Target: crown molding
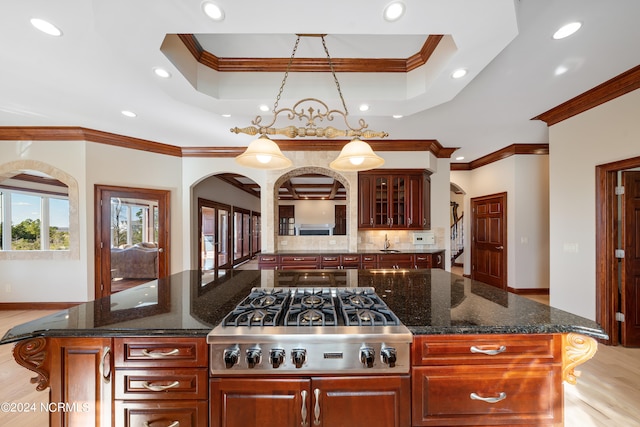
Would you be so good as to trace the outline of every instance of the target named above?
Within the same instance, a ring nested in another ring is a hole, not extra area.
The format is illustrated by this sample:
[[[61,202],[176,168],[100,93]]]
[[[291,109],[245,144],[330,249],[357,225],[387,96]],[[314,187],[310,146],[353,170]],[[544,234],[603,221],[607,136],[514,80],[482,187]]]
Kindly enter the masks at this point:
[[[379,152],[408,151],[427,151],[432,153],[438,158],[449,158],[459,148],[448,148],[444,147],[436,140],[369,140],[367,141],[374,151]],[[340,151],[345,144],[349,142],[348,140],[315,140],[309,139],[289,140],[273,139],[278,145],[282,151]],[[247,147],[182,147],[182,157],[235,157],[241,154]]]
[[[382,73],[406,73],[426,64],[444,36],[440,35],[429,35],[425,41],[420,51],[405,59],[385,58],[332,58],[331,61],[336,72]],[[290,58],[230,58],[218,57],[204,49],[193,34],[176,34],[187,48],[193,57],[201,64],[219,72],[286,72]],[[294,58],[291,65],[290,71],[297,72],[332,72],[326,58]]]
[[[616,98],[640,88],[640,65],[639,65],[561,104],[531,119],[544,121],[549,126],[551,126]]]
[[[515,155],[549,155],[549,144],[513,144],[509,146],[494,152],[468,163],[451,163],[450,171],[469,171],[512,156]]]
[[[180,157],[182,155],[180,147],[142,139],[125,136],[101,131],[79,127],[0,127],[0,140],[7,140],[60,141],[64,140],[69,141],[87,141],[94,142],[126,148]]]
[[[85,128],[79,127],[0,127],[0,140],[77,141],[89,141],[126,148],[180,157],[213,157],[228,158],[235,157],[245,151],[246,147],[182,147]],[[368,142],[375,151],[429,151],[439,158],[449,158],[457,148],[445,148],[436,140],[377,140]],[[274,140],[283,151],[340,151],[348,140],[320,140],[302,139],[300,140]]]

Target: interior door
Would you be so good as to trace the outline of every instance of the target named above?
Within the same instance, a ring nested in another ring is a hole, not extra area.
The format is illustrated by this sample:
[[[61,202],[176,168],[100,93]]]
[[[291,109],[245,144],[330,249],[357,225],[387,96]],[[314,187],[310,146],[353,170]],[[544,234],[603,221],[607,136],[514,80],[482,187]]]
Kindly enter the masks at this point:
[[[472,226],[471,259],[471,278],[492,285],[505,290],[507,289],[507,252],[506,248],[507,236],[506,211],[507,193],[500,193],[471,199],[472,216],[471,220]]]
[[[253,258],[255,255],[261,251],[261,229],[260,231],[261,223],[261,214],[257,212],[251,212],[251,252],[250,256]]]
[[[96,298],[110,295],[115,292],[158,278],[167,276],[169,272],[170,247],[169,242],[170,231],[169,226],[169,191],[135,188],[95,185],[96,214],[95,233],[95,265],[96,285],[95,294]]]
[[[230,216],[231,208],[230,206],[203,199],[198,199],[199,213],[199,257],[198,264],[203,273],[209,271],[227,268],[231,268],[230,243]]]
[[[622,269],[621,292],[621,307],[624,314],[624,321],[622,325],[621,342],[623,346],[634,347],[640,347],[640,172],[622,172],[624,188],[623,205],[622,210],[624,217],[622,223],[622,235],[624,254]]]

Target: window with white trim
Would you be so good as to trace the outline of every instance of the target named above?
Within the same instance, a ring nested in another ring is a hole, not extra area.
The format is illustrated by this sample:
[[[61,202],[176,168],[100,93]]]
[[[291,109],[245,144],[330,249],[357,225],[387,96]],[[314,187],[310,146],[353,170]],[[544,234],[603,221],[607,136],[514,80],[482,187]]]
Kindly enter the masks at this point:
[[[45,179],[29,174],[21,174],[0,182],[0,251],[64,251],[69,250],[69,208],[68,187],[56,180],[47,181],[50,177]]]

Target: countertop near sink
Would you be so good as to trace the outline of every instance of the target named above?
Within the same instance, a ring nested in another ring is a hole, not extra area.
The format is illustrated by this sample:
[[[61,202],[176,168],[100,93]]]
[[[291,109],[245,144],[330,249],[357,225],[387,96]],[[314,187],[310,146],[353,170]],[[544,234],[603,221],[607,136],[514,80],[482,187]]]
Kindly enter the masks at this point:
[[[215,326],[255,287],[267,286],[286,287],[366,286],[375,288],[393,311],[414,335],[495,333],[506,334],[525,334],[574,332],[597,338],[608,338],[602,328],[592,321],[467,278],[455,275],[440,269],[386,271],[378,270],[303,270],[283,271],[261,270],[223,270],[218,272],[218,278],[208,283],[203,283],[199,271],[185,271],[100,299],[88,302],[31,322],[16,326],[7,332],[0,344],[13,342],[37,336],[80,337],[87,336],[204,336]]]
[[[384,249],[363,249],[352,252],[344,250],[280,250],[272,252],[261,252],[260,255],[299,255],[297,256],[306,255],[329,255],[352,254],[375,254],[388,253],[421,254],[431,254],[444,252],[446,249],[423,249],[417,248],[415,249],[401,249],[403,250],[390,249],[386,253]]]

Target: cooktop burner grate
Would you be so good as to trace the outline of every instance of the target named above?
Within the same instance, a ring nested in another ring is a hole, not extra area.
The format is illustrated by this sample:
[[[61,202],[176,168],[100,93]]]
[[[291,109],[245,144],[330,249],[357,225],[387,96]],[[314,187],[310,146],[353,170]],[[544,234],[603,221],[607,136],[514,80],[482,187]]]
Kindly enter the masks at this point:
[[[249,295],[228,314],[223,321],[223,326],[299,326],[303,327],[312,326],[377,326],[400,325],[400,321],[391,311],[384,302],[375,292],[373,288],[292,288],[288,289],[280,288],[254,288]]]

